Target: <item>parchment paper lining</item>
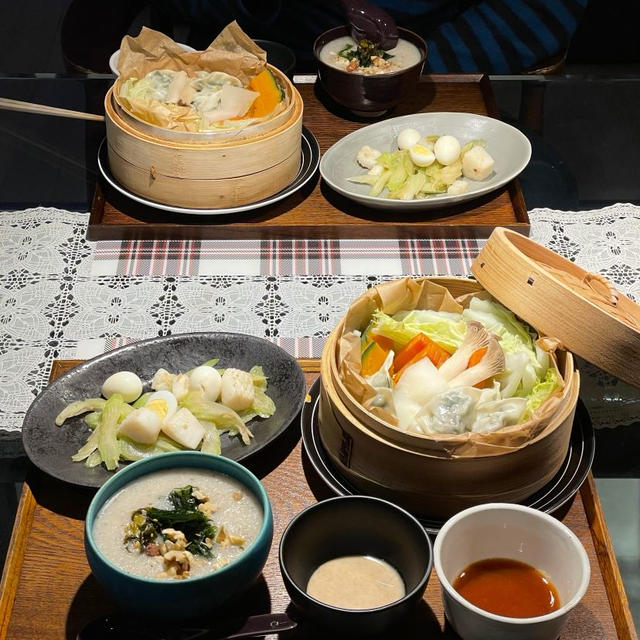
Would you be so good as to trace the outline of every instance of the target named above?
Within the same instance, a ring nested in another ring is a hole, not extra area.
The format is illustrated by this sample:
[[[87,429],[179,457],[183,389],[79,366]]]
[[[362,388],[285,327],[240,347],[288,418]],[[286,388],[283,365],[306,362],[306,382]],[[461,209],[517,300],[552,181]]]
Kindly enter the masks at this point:
[[[375,391],[360,374],[361,362],[361,347],[359,333],[366,328],[374,312],[379,309],[390,316],[401,310],[426,309],[459,313],[468,306],[471,299],[476,296],[490,300],[490,295],[484,291],[464,295],[455,299],[447,289],[426,279],[403,278],[379,285],[370,289],[351,305],[346,314],[342,334],[338,339],[336,356],[339,374],[348,392],[365,407],[373,420],[380,420],[397,429],[397,422],[394,416],[380,408],[370,406],[369,401],[376,395]],[[427,448],[429,454],[450,457],[473,457],[499,454],[523,447],[539,436],[550,432],[558,426],[557,415],[564,406],[571,386],[571,372],[564,379],[559,369],[556,351],[563,348],[559,341],[549,337],[540,337],[536,343],[551,356],[551,364],[557,371],[562,384],[533,414],[528,421],[487,434],[475,433],[466,433],[458,435],[440,434],[427,435],[410,433],[420,440],[421,449]]]
[[[199,71],[221,71],[237,78],[245,85],[265,68],[268,56],[234,21],[222,30],[205,51],[187,51],[163,33],[144,27],[137,37],[126,36],[122,39],[118,63],[119,74],[114,91],[120,101],[130,112],[147,122],[166,128],[179,131],[196,132],[200,116],[191,106],[168,105],[158,100],[141,100],[121,97],[119,87],[130,78],[142,78],[154,70],[168,69],[175,71],[183,70],[192,77]],[[284,109],[291,97],[287,96],[272,114],[255,120],[260,121],[271,118]]]

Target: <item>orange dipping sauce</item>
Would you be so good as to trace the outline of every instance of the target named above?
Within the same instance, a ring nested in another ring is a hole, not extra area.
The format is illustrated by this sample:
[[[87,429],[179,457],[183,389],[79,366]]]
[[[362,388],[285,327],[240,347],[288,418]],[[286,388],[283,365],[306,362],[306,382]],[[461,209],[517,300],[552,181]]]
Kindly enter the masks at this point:
[[[463,570],[453,582],[454,589],[464,598],[478,607],[495,614],[510,617],[532,617],[544,615],[556,610],[560,607],[559,597],[555,586],[537,569],[523,562],[502,558],[493,558],[475,562]]]

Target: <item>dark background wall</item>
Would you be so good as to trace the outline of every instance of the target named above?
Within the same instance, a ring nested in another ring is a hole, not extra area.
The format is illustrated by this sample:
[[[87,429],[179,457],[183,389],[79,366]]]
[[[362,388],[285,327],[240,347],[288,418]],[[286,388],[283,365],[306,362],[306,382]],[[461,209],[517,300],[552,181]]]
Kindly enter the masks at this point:
[[[72,0],[21,0],[17,3],[6,0],[0,0],[0,73],[10,74],[44,72],[61,73],[72,70],[65,63],[60,36],[65,15]],[[640,38],[637,31],[640,20],[640,3],[636,0],[590,0],[582,22],[569,49],[568,64],[617,64],[640,65]],[[99,41],[108,24],[112,26],[115,18],[126,11],[127,0],[113,0],[104,3],[97,0],[84,0],[84,4],[91,7],[91,16],[87,28],[78,30],[70,43],[68,38],[65,46],[69,47],[84,41]],[[143,10],[131,20],[127,19],[127,32],[136,34],[141,24],[150,24],[149,10]]]

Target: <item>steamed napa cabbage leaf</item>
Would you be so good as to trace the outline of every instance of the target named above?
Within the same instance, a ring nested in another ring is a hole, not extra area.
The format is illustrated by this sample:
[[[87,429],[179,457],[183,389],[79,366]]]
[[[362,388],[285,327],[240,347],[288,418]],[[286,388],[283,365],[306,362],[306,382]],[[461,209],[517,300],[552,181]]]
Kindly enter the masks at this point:
[[[134,77],[127,79],[122,85],[120,89],[120,96],[124,98],[144,100],[155,100],[164,101],[174,76],[176,72],[172,70],[155,70],[150,72],[144,77],[139,79]]]
[[[483,300],[474,296],[470,302],[469,306],[462,314],[465,319],[478,321],[497,336],[505,356],[505,371],[497,377],[501,384],[503,398],[515,396],[524,397],[529,396],[533,390],[534,386],[544,378],[549,367],[548,355],[534,345],[534,337],[527,325],[518,319],[513,313],[499,303],[491,300]]]
[[[523,415],[523,419],[528,419],[546,400],[560,385],[557,370],[553,367],[549,367],[543,379],[536,383],[526,399],[525,409]]]
[[[402,312],[392,317],[380,311],[376,312],[373,318],[374,332],[391,339],[400,347],[407,343],[412,338],[420,332],[424,333],[435,342],[450,352],[458,348],[463,341],[467,330],[467,324],[460,314],[427,310],[413,310],[408,313]]]

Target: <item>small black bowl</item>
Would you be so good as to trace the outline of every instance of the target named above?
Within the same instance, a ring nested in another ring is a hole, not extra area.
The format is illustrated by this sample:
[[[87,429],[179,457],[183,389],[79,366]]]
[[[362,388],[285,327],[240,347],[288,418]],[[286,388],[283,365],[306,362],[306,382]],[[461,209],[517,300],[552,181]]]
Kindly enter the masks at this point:
[[[399,37],[416,46],[422,54],[419,62],[402,70],[390,73],[366,74],[350,72],[331,66],[320,60],[320,52],[323,46],[335,39],[349,34],[346,25],[327,30],[316,39],[313,49],[317,64],[319,80],[329,96],[358,115],[376,117],[400,103],[414,88],[421,74],[423,65],[427,55],[427,44],[418,34],[403,28],[398,28]]]
[[[288,47],[278,42],[268,40],[256,39],[253,41],[267,53],[267,62],[280,70],[291,79],[292,79],[296,64],[296,57],[293,51]]]
[[[292,601],[304,615],[318,625],[332,630],[342,635],[357,636],[377,635],[409,614],[422,597],[432,568],[433,556],[431,542],[428,535],[418,521],[406,511],[382,499],[364,496],[342,496],[322,501],[301,512],[290,522],[282,536],[279,551],[280,567],[284,582]],[[405,597],[385,606],[372,609],[348,609],[335,607],[316,600],[306,593],[306,586],[314,570],[323,563],[335,558],[354,555],[367,555],[386,561],[400,573],[405,585]]]

